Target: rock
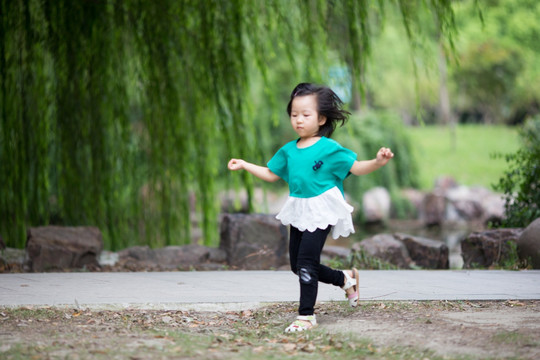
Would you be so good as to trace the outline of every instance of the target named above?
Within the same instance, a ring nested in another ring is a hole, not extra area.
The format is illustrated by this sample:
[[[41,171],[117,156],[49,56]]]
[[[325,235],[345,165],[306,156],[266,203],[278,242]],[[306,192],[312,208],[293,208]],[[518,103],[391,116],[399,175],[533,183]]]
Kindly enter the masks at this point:
[[[322,253],[321,256],[321,262],[329,261],[334,259],[338,259],[342,261],[343,262],[347,261],[351,252],[351,250],[350,249],[339,246],[324,245]]]
[[[207,268],[209,263],[214,264],[216,269],[225,265],[226,255],[224,251],[219,249],[211,248],[195,244],[181,246],[169,246],[156,249],[152,249],[147,246],[137,246],[125,249],[118,253],[119,262],[129,268],[138,268],[145,267],[152,270],[188,270],[193,268],[198,269],[202,267]]]
[[[224,214],[221,223],[221,231],[220,249],[224,250],[227,255],[227,263],[234,268],[254,270],[259,270],[277,268],[288,263],[288,237],[287,228],[276,219],[274,215],[258,214]]]
[[[163,266],[173,268],[188,269],[198,264],[208,262],[210,255],[210,251],[207,247],[195,244],[189,244],[191,245],[179,246],[171,246],[155,249],[157,263]]]
[[[26,249],[19,249],[6,247],[0,251],[0,273],[9,272],[13,272],[18,273],[23,272],[29,270],[25,266],[26,253]]]
[[[483,210],[483,218],[481,219],[484,224],[495,223],[501,223],[505,216],[505,203],[504,196],[501,194],[492,192],[486,188],[478,187],[474,187],[472,190],[478,194],[478,200]]]
[[[101,253],[98,260],[101,267],[102,266],[115,266],[119,259],[119,254],[115,252],[105,250],[101,252]]]
[[[347,259],[350,254],[351,250],[340,246],[336,246],[326,245],[323,249],[322,253],[327,256],[331,258],[339,258],[344,260]]]
[[[353,251],[357,251],[361,248],[370,255],[378,258],[402,268],[410,268],[412,262],[407,249],[403,242],[398,240],[391,234],[380,234],[369,238],[365,239],[358,243],[353,244],[352,249]]]
[[[474,191],[470,188],[465,186],[456,186],[446,191],[447,205],[447,219],[451,221],[460,221],[458,220],[470,221],[483,218],[484,212],[481,203],[479,199],[478,192]],[[454,216],[449,217],[449,214],[454,214]]]
[[[520,236],[517,243],[518,245],[518,253],[521,260],[525,260],[535,269],[540,269],[540,218],[538,218],[528,225]]]
[[[346,248],[339,246],[325,245],[322,251],[320,261],[321,263],[332,267],[336,264],[333,261],[337,260],[341,262],[341,264],[346,264],[349,259],[349,256],[351,252],[350,248]],[[284,269],[288,271],[291,266],[287,265],[289,268]]]
[[[516,244],[523,229],[498,229],[479,232],[474,232],[461,241],[461,249],[464,262],[463,268],[488,267],[496,264],[500,264],[509,258],[512,254],[512,243]]]
[[[493,222],[498,223],[504,218],[504,200],[502,195],[494,193],[483,187],[476,187],[456,186],[446,191],[447,207],[447,220],[452,221],[479,221],[483,223]]]
[[[130,247],[122,250],[118,252],[119,261],[124,259],[129,258],[139,261],[144,261],[149,262],[147,261],[155,262],[156,256],[154,251],[148,246],[133,246],[135,247]]]
[[[447,245],[440,241],[398,233],[393,236],[404,243],[412,260],[417,265],[427,269],[449,269],[449,250]]]
[[[438,226],[443,224],[445,220],[446,206],[446,200],[445,196],[436,192],[426,194],[424,198],[421,208],[420,217],[426,226]]]
[[[390,217],[391,200],[388,190],[382,187],[376,187],[371,189],[364,193],[362,201],[362,205],[364,217],[367,222],[380,222],[385,220]]]
[[[6,264],[16,264],[20,266],[23,266],[25,261],[26,255],[26,251],[25,249],[21,249],[11,248],[8,247],[0,251],[0,258],[4,260]]]
[[[98,258],[103,248],[102,236],[100,230],[95,227],[71,227],[48,226],[44,227],[28,228],[26,249],[29,261],[30,269],[35,272],[76,268],[99,268]]]

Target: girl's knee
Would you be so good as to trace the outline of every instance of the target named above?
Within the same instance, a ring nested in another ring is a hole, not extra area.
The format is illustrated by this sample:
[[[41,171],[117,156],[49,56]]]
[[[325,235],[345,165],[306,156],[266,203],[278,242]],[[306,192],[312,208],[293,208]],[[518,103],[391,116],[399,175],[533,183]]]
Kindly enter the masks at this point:
[[[311,267],[307,266],[299,266],[296,272],[295,272],[299,277],[300,282],[303,284],[310,284],[318,281],[318,274],[316,270]]]

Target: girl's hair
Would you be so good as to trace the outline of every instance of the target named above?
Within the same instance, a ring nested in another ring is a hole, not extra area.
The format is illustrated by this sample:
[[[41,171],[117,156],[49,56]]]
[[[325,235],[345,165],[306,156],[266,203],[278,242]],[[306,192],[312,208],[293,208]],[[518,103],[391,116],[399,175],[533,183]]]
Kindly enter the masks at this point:
[[[324,136],[330,138],[336,127],[338,122],[341,122],[340,126],[343,126],[351,113],[343,109],[342,110],[343,102],[329,87],[316,85],[309,83],[300,83],[295,87],[290,96],[290,100],[287,107],[287,111],[290,118],[291,115],[292,103],[296,96],[316,95],[317,104],[319,116],[325,116],[327,120],[320,128],[319,131],[318,136]]]

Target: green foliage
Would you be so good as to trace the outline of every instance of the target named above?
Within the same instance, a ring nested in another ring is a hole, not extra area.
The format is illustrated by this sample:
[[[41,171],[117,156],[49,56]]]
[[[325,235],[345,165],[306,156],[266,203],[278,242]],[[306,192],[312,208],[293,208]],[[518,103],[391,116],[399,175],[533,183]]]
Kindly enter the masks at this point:
[[[491,122],[509,122],[518,116],[536,111],[540,96],[540,46],[537,40],[540,35],[540,26],[537,20],[540,15],[540,4],[533,0],[503,0],[485,3],[469,0],[455,4],[457,26],[460,30],[460,39],[456,47],[460,61],[451,68],[453,76],[456,81],[453,85],[454,100],[459,111],[480,112]],[[481,26],[472,20],[478,16],[479,8],[483,19]]]
[[[168,0],[164,1],[116,0],[92,1],[48,0],[0,0],[0,232],[9,246],[24,247],[27,227],[50,224],[98,226],[104,232],[105,247],[114,250],[130,245],[147,244],[154,246],[189,243],[193,212],[198,213],[205,244],[216,244],[218,235],[217,220],[216,180],[228,157],[260,156],[264,150],[258,139],[271,131],[249,120],[258,114],[247,102],[252,99],[250,77],[256,68],[264,84],[272,77],[266,62],[281,55],[295,71],[287,79],[287,92],[300,81],[324,80],[324,69],[331,54],[349,65],[357,89],[361,89],[361,79],[371,47],[372,31],[379,27],[385,5],[379,0],[329,2],[317,0],[294,2],[279,0],[265,2],[249,0],[215,1]],[[437,15],[442,33],[451,39],[455,31],[450,1],[397,0],[397,4],[412,41],[421,25],[415,16],[418,9],[425,9]],[[264,85],[257,96],[275,105],[277,95]],[[252,199],[252,178],[245,173],[240,181]],[[268,119],[276,119],[282,108],[274,108]]]
[[[460,57],[460,66],[455,70],[454,75],[460,92],[456,100],[460,103],[460,110],[473,112],[478,108],[484,115],[484,123],[501,123],[510,116],[505,108],[512,105],[514,99],[509,98],[516,85],[517,78],[522,68],[523,61],[518,51],[495,41],[489,41],[484,43],[471,45]]]
[[[440,124],[444,120],[440,112],[440,102],[441,92],[446,86],[452,113],[462,120],[487,121],[498,123],[510,123],[521,122],[526,115],[537,113],[540,100],[540,42],[534,39],[540,38],[540,5],[535,0],[509,0],[491,1],[466,0],[451,2],[456,15],[447,21],[454,21],[459,33],[452,42],[444,40],[434,22],[433,13],[420,10],[414,16],[423,27],[422,32],[411,42],[407,40],[407,29],[397,20],[401,17],[396,9],[390,8],[385,12],[388,25],[373,34],[371,53],[364,76],[368,105],[397,112],[409,123],[422,122],[430,124]],[[444,62],[449,76],[444,77]]]
[[[342,129],[338,129],[335,133],[335,138],[344,146],[356,152],[359,160],[366,160],[373,159],[380,147],[390,147],[396,156],[384,168],[369,174],[360,177],[352,176],[345,181],[345,191],[356,201],[360,203],[365,192],[373,187],[380,186],[387,188],[393,198],[393,203],[398,205],[396,212],[404,216],[407,211],[408,203],[400,198],[397,189],[405,187],[418,187],[418,166],[413,154],[413,145],[399,116],[386,112],[377,112],[373,111],[354,116]]]
[[[358,250],[352,251],[349,260],[350,267],[354,267],[359,269],[370,270],[397,270],[398,268],[397,266],[370,255],[359,246]]]
[[[411,33],[419,31],[412,22],[409,29],[398,22],[400,15],[399,11],[387,11],[387,20],[389,25],[374,35],[377,46],[373,47],[372,52],[364,78],[366,83],[368,104],[375,108],[381,108],[399,113],[408,123],[425,109],[429,110],[437,106],[438,96],[437,48],[439,44],[436,40],[439,36],[433,22],[437,19],[431,12],[421,11],[415,14],[418,24],[423,24],[424,28],[412,42],[406,40]],[[452,53],[453,41],[446,45],[442,36],[441,41],[443,48],[448,48],[448,53]]]
[[[369,254],[362,248],[358,246],[358,249],[353,250],[349,256],[345,259],[335,257],[324,262],[324,264],[332,268],[339,269],[343,269],[356,268],[362,270],[396,270],[399,268],[397,266]]]
[[[521,260],[518,253],[518,247],[517,243],[513,241],[509,241],[507,244],[509,249],[505,256],[496,263],[493,267],[497,269],[510,270],[516,270],[527,269],[531,263],[528,259]]]
[[[506,216],[501,225],[505,227],[526,227],[534,220],[540,217],[540,117],[536,117],[528,120],[524,125],[520,133],[522,140],[522,146],[516,153],[506,155],[506,160],[509,166],[509,168],[501,178],[495,188],[505,194],[505,210]]]

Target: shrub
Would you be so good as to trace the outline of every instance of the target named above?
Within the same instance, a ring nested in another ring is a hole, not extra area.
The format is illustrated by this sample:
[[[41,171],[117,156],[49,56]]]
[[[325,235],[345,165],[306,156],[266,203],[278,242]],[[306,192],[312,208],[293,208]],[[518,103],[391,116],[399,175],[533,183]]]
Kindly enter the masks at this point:
[[[525,227],[540,216],[540,117],[538,116],[525,122],[520,132],[522,139],[522,146],[516,153],[506,155],[506,160],[509,164],[509,168],[494,187],[495,189],[504,193],[505,197],[505,206],[506,218],[502,221],[501,226],[506,227]]]

